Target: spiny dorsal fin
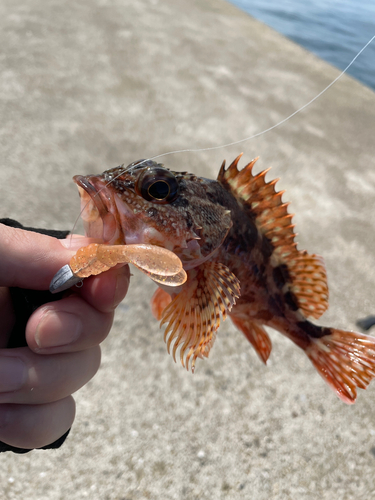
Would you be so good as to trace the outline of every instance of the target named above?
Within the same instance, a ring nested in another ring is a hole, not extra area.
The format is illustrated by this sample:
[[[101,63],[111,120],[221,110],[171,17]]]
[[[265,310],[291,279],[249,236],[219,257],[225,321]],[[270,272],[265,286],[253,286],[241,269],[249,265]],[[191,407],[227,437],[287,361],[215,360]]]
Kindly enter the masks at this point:
[[[225,171],[225,162],[223,162],[217,180],[238,199],[242,202],[244,209],[255,219],[255,223],[260,233],[272,243],[274,250],[271,262],[276,266],[283,264],[287,265],[290,278],[289,289],[295,296],[302,313],[307,317],[319,318],[328,307],[328,291],[326,271],[322,257],[315,255],[310,255],[305,251],[299,251],[295,242],[294,224],[291,223],[293,215],[288,213],[288,203],[282,203],[282,196],[284,191],[277,192],[275,186],[278,179],[266,182],[265,177],[270,168],[265,170],[254,176],[252,170],[257,158],[248,163],[242,170],[238,170],[237,166],[242,154],[242,152]]]
[[[220,314],[224,320],[234,304],[240,293],[239,281],[227,267],[220,263],[208,261],[198,267],[188,271],[188,279],[183,288],[166,307],[162,313],[161,325],[168,323],[164,336],[169,353],[173,342],[172,354],[176,362],[176,350],[180,347],[180,358],[182,365],[189,369],[189,362],[191,358],[191,368],[194,372],[196,357],[208,357],[211,348],[216,338],[216,332],[220,324]]]

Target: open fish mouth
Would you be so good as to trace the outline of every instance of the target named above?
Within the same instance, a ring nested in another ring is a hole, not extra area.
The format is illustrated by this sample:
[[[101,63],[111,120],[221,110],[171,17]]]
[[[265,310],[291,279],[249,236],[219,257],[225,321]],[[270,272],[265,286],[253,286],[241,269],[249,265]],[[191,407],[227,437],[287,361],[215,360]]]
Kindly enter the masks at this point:
[[[86,236],[101,239],[106,243],[115,244],[122,233],[122,229],[115,216],[116,210],[116,205],[111,192],[102,176],[92,175],[85,176],[77,175],[72,178],[77,185],[81,201],[81,216],[84,225]]]

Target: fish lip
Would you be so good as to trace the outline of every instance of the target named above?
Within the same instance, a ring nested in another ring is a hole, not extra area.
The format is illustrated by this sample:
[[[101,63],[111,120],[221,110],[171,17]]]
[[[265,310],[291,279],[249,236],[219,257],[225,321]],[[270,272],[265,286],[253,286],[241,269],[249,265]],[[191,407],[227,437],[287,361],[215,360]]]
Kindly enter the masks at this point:
[[[100,180],[98,176],[92,175],[85,176],[77,175],[73,177],[74,182],[80,187],[85,190],[98,210],[101,217],[103,218],[109,212],[103,201],[101,194],[102,194],[106,185]]]
[[[105,243],[113,243],[119,236],[120,230],[113,212],[115,213],[115,204],[112,193],[107,187],[107,183],[100,176],[94,175],[75,175],[73,179],[77,186],[86,192],[89,196],[91,200],[83,199],[80,191],[82,203],[81,217],[83,218],[87,237],[97,237],[102,238]],[[90,206],[90,200],[92,205],[97,209],[97,217],[92,221],[85,221],[84,214],[85,209]],[[99,220],[100,216],[101,224]]]

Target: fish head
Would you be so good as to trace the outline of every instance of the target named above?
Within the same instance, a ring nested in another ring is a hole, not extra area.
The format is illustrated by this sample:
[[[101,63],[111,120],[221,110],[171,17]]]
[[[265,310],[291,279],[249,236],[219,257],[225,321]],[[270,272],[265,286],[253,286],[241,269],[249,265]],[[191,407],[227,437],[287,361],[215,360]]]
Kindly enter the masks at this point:
[[[82,216],[87,236],[98,238],[109,244],[150,244],[163,247],[177,254],[187,269],[197,266],[209,258],[222,244],[232,224],[230,211],[215,199],[215,191],[220,187],[218,182],[202,178],[186,172],[174,172],[151,160],[140,160],[125,167],[121,166],[105,171],[102,175],[75,176],[74,180],[78,186],[81,199]]]

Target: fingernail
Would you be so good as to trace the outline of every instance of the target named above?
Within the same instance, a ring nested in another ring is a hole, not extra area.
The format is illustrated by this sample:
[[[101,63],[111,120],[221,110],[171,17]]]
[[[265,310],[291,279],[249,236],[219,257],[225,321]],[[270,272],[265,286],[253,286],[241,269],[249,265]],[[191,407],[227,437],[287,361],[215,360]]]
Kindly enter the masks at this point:
[[[84,237],[80,238],[71,238],[68,236],[67,238],[63,240],[59,240],[59,241],[63,247],[69,250],[76,251],[89,243],[86,243],[87,240]]]
[[[82,236],[72,235],[68,235],[67,239],[63,239],[59,240],[59,241],[63,247],[69,250],[77,250],[92,243],[101,243],[104,241],[103,240],[96,238],[89,238]]]
[[[82,331],[82,322],[80,318],[74,314],[65,312],[61,312],[47,311],[42,317],[37,327],[35,335],[35,340],[39,348],[42,349],[52,347],[57,347],[67,345],[72,343],[79,338]]]
[[[27,371],[26,366],[20,358],[3,356],[0,359],[0,392],[8,392],[17,390],[21,388],[25,383],[27,379]]]

